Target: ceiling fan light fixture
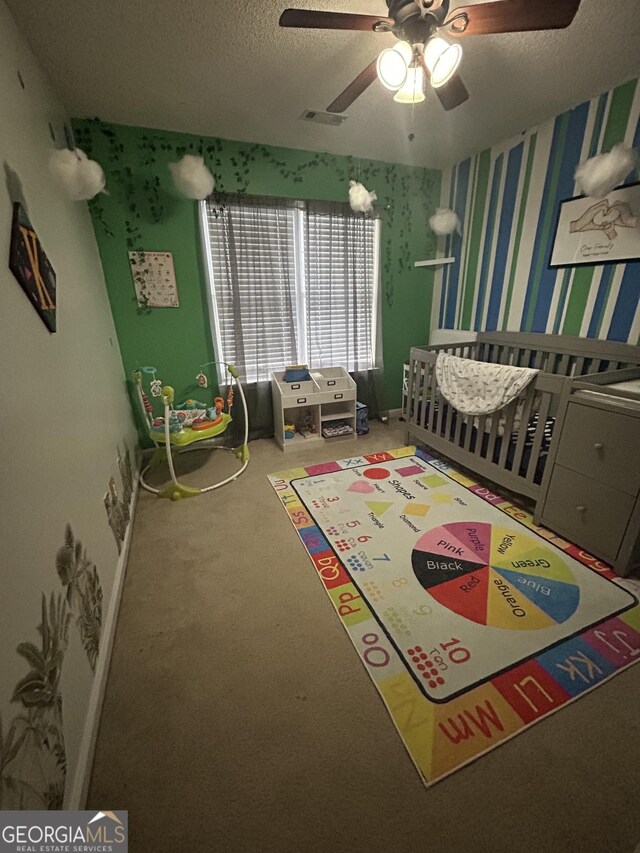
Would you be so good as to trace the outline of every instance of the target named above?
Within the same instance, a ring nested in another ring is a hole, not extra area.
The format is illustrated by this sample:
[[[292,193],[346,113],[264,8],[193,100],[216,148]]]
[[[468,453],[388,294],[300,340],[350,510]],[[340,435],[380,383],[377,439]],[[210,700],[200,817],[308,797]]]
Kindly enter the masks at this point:
[[[462,58],[462,47],[458,44],[450,44],[443,38],[437,36],[431,38],[425,47],[424,58],[430,73],[430,83],[435,88],[439,88],[449,81],[456,71]]]
[[[383,50],[378,58],[376,67],[379,80],[389,91],[397,91],[403,86],[407,78],[408,66],[412,59],[413,53],[412,47],[406,42],[401,41],[392,48]]]
[[[401,55],[393,49],[385,49],[378,57],[376,69],[378,77],[383,86],[391,91],[396,91],[401,88],[406,79],[407,73],[407,67],[406,63]]]
[[[413,48],[409,42],[403,40],[399,40],[396,45],[392,48],[403,57],[403,58],[408,68],[413,58]]]
[[[394,96],[394,101],[399,103],[412,104],[419,103],[425,100],[424,87],[424,73],[421,66],[412,66],[408,68],[405,82]]]

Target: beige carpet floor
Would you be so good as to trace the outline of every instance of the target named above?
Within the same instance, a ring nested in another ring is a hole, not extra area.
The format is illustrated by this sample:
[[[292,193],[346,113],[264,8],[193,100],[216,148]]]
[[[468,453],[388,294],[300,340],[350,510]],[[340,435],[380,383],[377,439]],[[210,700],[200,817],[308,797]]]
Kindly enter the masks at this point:
[[[377,694],[265,475],[274,471],[403,445],[403,427],[374,424],[369,436],[285,455],[270,441],[253,442],[251,466],[237,482],[207,496],[171,504],[141,492],[87,807],[128,809],[133,853],[305,851],[364,853],[631,853],[640,838],[640,665],[633,668],[430,789],[424,788]],[[232,465],[232,455],[218,452],[182,457],[192,483],[206,484]]]

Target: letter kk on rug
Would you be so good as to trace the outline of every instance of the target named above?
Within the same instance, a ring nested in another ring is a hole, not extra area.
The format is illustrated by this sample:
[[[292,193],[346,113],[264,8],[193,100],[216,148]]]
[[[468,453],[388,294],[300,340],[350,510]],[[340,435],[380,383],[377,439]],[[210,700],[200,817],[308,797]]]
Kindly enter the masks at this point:
[[[407,448],[285,471],[269,477],[290,517],[347,632],[380,693],[414,763],[427,784],[435,782],[640,660],[640,605],[630,592],[613,582],[616,577],[605,565],[548,531],[534,526],[530,515],[421,450]]]

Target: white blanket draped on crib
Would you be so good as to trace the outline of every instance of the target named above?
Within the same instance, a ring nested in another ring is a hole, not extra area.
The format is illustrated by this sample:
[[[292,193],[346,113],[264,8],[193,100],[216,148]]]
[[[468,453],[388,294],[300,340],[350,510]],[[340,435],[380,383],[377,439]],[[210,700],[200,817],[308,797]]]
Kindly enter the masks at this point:
[[[536,369],[482,362],[450,355],[444,352],[439,352],[436,363],[436,375],[440,393],[455,409],[466,415],[477,416],[490,414],[503,408],[517,398],[538,373]]]

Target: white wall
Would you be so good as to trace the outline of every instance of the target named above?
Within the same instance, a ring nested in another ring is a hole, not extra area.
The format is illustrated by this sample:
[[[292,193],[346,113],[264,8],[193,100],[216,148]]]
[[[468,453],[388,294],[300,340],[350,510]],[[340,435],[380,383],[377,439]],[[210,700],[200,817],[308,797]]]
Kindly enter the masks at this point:
[[[10,702],[15,684],[31,670],[26,660],[15,652],[17,644],[30,640],[40,649],[41,594],[65,593],[56,571],[56,552],[64,543],[65,524],[70,523],[98,570],[103,590],[103,619],[107,615],[119,553],[107,519],[103,499],[111,475],[121,489],[116,459],[116,446],[135,448],[135,438],[120,355],[87,204],[65,201],[52,183],[46,166],[51,147],[63,147],[65,113],[5,6],[0,0],[0,545],[0,712],[5,732],[12,720],[28,711],[21,702]],[[58,332],[50,334],[7,267],[13,203],[21,199],[57,275]],[[63,728],[67,757],[66,800],[73,782],[94,678],[73,616],[60,682]],[[50,757],[27,735],[23,749],[5,772],[38,788],[63,778]],[[37,798],[22,785],[24,807],[37,807]],[[0,789],[0,807],[11,807],[6,786]],[[39,716],[49,718],[53,711],[43,709]],[[55,144],[50,137],[49,121],[55,133]],[[15,733],[24,733],[24,726],[18,723]]]

